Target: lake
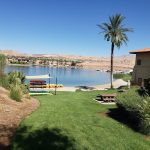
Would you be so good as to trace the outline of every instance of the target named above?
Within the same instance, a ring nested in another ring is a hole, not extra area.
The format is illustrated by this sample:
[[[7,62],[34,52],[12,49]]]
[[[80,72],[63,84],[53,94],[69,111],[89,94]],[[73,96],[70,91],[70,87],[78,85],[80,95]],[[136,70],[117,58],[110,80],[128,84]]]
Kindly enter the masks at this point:
[[[84,85],[89,86],[101,84],[105,84],[110,82],[110,73],[97,71],[95,70],[88,69],[72,68],[54,68],[46,66],[6,66],[5,71],[6,73],[14,71],[18,71],[22,72],[26,75],[42,75],[49,74],[50,72],[50,76],[55,77],[51,79],[51,83],[55,83],[56,76],[58,80],[58,84],[62,84],[65,86],[80,86]]]

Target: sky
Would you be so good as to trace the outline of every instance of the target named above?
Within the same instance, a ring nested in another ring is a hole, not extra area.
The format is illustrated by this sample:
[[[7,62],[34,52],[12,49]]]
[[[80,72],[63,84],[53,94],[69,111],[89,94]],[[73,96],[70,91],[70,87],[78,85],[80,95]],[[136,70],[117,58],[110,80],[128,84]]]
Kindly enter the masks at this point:
[[[26,53],[55,54],[71,54],[87,56],[109,56],[111,43],[103,40],[103,35],[99,34],[100,30],[96,25],[108,21],[109,16],[119,13],[126,17],[124,23],[126,27],[130,27],[134,29],[134,32],[128,33],[129,41],[127,46],[123,46],[119,49],[115,48],[115,55],[126,55],[132,50],[150,47],[150,0],[0,0],[0,50],[9,49],[16,50],[20,52]]]

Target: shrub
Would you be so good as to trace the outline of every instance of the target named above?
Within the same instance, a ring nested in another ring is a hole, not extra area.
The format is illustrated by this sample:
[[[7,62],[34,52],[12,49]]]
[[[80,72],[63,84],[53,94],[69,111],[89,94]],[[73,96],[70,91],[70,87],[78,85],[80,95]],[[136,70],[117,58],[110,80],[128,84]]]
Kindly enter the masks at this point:
[[[6,62],[6,57],[2,54],[0,54],[0,78],[4,73],[4,69]]]
[[[130,73],[128,74],[118,73],[113,75],[114,79],[122,79],[127,82],[127,81],[132,79],[132,75]]]
[[[72,61],[71,64],[72,67],[75,67],[77,63],[74,61]]]
[[[80,92],[83,91],[79,88],[80,89],[76,89],[76,92]]]
[[[138,105],[140,117],[140,122],[139,127],[142,133],[143,132],[145,134],[150,134],[150,97],[145,97],[142,102],[143,103],[141,103]]]
[[[28,85],[21,84],[20,86],[20,90],[21,89],[23,94],[28,94],[28,87],[29,89]]]
[[[127,114],[127,116],[130,120],[131,121],[135,124],[138,130],[145,134],[150,134],[150,97],[146,97],[140,96],[137,90],[137,89],[133,88],[135,89],[130,89],[130,90],[124,93],[117,96],[117,105],[119,109],[120,109]]]
[[[11,85],[10,92],[10,96],[13,100],[20,101],[21,101],[22,95],[22,91],[19,85],[13,85],[12,87]]]
[[[0,86],[4,87],[5,88],[10,90],[10,97],[15,100],[18,101],[20,101],[22,97],[23,94],[28,94],[28,90],[26,85],[25,87],[25,84],[23,84],[25,79],[25,75],[24,77],[23,73],[17,72],[12,72],[7,75],[5,75],[3,74],[0,78]]]
[[[23,73],[21,72],[10,72],[8,75],[8,79],[10,84],[23,84],[24,83],[25,77]]]
[[[4,76],[0,77],[0,86],[5,87],[3,88],[9,89],[9,85],[8,76],[6,75],[2,75]]]
[[[147,84],[145,88],[146,93],[150,95],[150,78],[148,79],[147,80]]]

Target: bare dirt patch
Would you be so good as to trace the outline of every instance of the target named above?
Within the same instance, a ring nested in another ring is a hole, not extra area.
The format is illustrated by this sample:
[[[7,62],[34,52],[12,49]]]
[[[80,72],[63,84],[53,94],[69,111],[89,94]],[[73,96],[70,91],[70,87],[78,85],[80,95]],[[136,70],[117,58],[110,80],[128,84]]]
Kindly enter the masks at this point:
[[[17,102],[9,98],[9,91],[5,90],[5,89],[0,87],[0,150],[3,149],[5,149],[8,145],[9,147],[10,141],[17,128],[22,120],[26,117],[32,112],[37,109],[37,108],[39,105],[39,101],[33,98],[29,98],[28,96],[24,96],[22,100],[22,102]]]
[[[109,117],[108,114],[108,112],[98,112],[98,115],[105,117]]]
[[[150,142],[150,136],[145,136],[145,139]]]

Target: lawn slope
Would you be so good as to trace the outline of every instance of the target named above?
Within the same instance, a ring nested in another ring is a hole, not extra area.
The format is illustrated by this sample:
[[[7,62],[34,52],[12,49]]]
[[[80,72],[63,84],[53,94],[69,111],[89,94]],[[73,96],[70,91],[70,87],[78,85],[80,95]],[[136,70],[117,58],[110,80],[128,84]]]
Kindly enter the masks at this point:
[[[22,122],[19,129],[18,129],[14,138],[12,142],[12,149],[15,150],[70,150],[150,150],[150,142],[146,141],[143,135],[135,132],[131,129],[127,127],[119,122],[113,119],[99,114],[102,112],[108,112],[109,108],[113,108],[116,106],[108,106],[101,105],[92,99],[98,94],[97,90],[92,92],[78,92],[74,93],[68,92],[60,92],[55,96],[41,96],[35,97],[40,100],[41,105],[37,111],[36,111]]]

